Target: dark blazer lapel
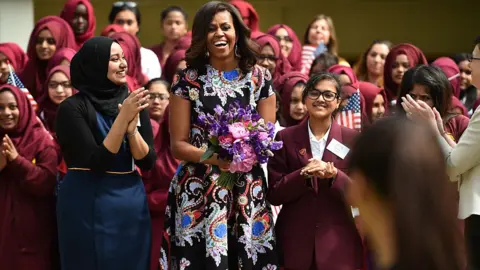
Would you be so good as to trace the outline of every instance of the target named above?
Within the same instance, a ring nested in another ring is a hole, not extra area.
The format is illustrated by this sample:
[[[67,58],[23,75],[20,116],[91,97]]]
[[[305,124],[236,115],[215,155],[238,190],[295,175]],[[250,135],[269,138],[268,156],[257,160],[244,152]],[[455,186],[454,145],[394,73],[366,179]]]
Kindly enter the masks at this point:
[[[303,121],[297,126],[296,131],[296,132],[291,135],[295,136],[295,151],[297,156],[299,160],[299,162],[302,167],[306,165],[313,156],[312,154],[308,129],[308,121]]]
[[[332,122],[329,135],[327,139],[326,146],[322,159],[325,162],[331,162],[335,163],[340,160],[343,160],[329,150],[327,148],[332,140],[333,139],[337,140],[338,142],[342,143],[342,133],[340,125],[338,125],[332,118]]]

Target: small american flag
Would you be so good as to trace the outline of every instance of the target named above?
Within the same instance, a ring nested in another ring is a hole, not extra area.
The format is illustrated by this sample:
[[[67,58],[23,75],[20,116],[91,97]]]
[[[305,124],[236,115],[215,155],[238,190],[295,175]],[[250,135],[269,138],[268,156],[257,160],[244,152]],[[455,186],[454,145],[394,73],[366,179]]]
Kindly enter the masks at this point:
[[[11,67],[10,63],[8,63],[9,71],[9,76],[7,80],[7,84],[9,84],[21,89],[21,90],[27,97],[35,111],[37,111],[38,108],[38,104],[30,93],[25,87],[19,78],[16,74]]]
[[[361,115],[360,92],[357,88],[357,91],[350,97],[348,102],[346,106],[337,114],[337,123],[343,126],[360,131],[361,129]]]

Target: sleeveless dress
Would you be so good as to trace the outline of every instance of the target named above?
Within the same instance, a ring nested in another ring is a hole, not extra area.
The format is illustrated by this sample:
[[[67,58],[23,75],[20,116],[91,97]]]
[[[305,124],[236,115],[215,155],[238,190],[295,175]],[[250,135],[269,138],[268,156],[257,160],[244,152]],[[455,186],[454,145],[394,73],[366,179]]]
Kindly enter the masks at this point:
[[[218,186],[215,181],[220,173],[219,167],[198,163],[186,162],[180,165],[170,186],[165,216],[164,238],[160,255],[160,269],[253,269],[268,270],[278,269],[278,264],[271,207],[266,200],[267,183],[262,169],[258,164],[248,173],[242,174],[231,191]],[[232,80],[208,64],[203,72],[188,68],[175,75],[172,86],[172,93],[191,102],[191,126],[190,143],[196,147],[207,150],[208,144],[208,133],[197,125],[198,112],[214,114],[214,108],[219,103],[225,110],[233,101],[240,101],[243,106],[250,104],[256,107],[258,101],[274,94],[270,73],[262,68],[256,66],[253,70],[237,80]]]
[[[151,230],[150,219],[143,182],[141,178],[135,170],[131,153],[127,141],[125,141],[116,155],[116,161],[110,170],[116,172],[134,172],[126,174],[114,174],[108,173],[98,174],[85,170],[68,170],[61,184],[58,195],[57,206],[57,214],[61,264],[63,270],[115,270],[119,269],[138,270],[148,270],[151,238]],[[102,135],[106,136],[114,121],[113,117],[103,116],[97,112],[97,123]]]

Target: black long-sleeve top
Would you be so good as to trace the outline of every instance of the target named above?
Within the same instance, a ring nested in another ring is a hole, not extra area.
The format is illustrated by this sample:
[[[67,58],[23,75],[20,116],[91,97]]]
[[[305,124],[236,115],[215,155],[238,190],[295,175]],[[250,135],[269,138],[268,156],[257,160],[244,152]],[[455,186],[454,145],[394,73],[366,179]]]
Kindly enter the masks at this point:
[[[93,106],[83,94],[79,93],[67,99],[61,103],[58,109],[56,123],[56,135],[66,163],[69,168],[88,168],[97,173],[103,173],[110,170],[115,159],[115,154],[106,149],[103,143],[104,138],[99,129],[97,123],[96,112]],[[148,112],[147,110],[143,110],[140,114],[140,118],[141,126],[137,128],[140,134],[148,145],[149,151],[147,155],[141,160],[135,160],[135,164],[142,170],[150,170],[153,166],[156,160],[156,156],[153,144],[153,134]]]

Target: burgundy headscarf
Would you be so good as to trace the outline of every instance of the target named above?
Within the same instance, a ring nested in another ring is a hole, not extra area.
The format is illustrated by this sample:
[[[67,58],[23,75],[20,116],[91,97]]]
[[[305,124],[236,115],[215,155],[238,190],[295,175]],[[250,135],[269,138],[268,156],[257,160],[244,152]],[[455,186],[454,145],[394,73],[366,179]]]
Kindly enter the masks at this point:
[[[0,53],[2,53],[6,56],[17,73],[21,72],[23,70],[27,63],[28,59],[28,57],[21,47],[15,43],[0,43]]]
[[[84,42],[91,38],[95,35],[96,23],[96,19],[93,7],[89,0],[68,0],[65,4],[60,16],[62,18],[70,24],[71,24],[73,19],[75,15],[75,11],[78,5],[82,4],[86,6],[88,19],[88,24],[87,28],[84,33],[79,35],[75,35],[76,42],[78,49],[82,46]]]
[[[290,110],[291,96],[295,85],[300,82],[306,84],[309,78],[308,76],[300,72],[296,71],[291,71],[282,76],[274,82],[274,88],[277,90],[281,97],[281,101],[282,107],[281,114],[285,122],[284,126],[287,127],[299,124],[303,120],[294,120],[290,115]]]
[[[457,97],[453,96],[452,95],[451,106],[451,110],[456,109],[454,108],[459,108],[462,112],[463,115],[469,117],[468,111],[466,107],[464,105]]]
[[[440,57],[433,62],[432,65],[439,67],[445,74],[449,80],[453,90],[453,96],[459,98],[460,94],[460,85],[461,81],[460,76],[460,72],[459,68],[455,62],[451,59],[447,57]]]
[[[48,16],[39,20],[32,31],[29,42],[27,52],[29,59],[25,68],[19,75],[20,79],[35,99],[39,98],[43,91],[43,84],[47,76],[46,71],[48,61],[41,61],[38,57],[36,50],[36,41],[40,32],[46,29],[50,31],[56,43],[56,50],[63,48],[75,48],[76,44],[73,32],[68,23],[61,18],[56,16]]]
[[[399,85],[394,82],[392,76],[392,69],[393,64],[396,60],[396,57],[403,54],[407,56],[411,68],[423,64],[428,65],[426,58],[421,50],[415,46],[407,43],[403,43],[392,47],[389,53],[386,58],[384,68],[384,84],[389,104],[392,100],[396,100]]]
[[[292,68],[290,64],[283,54],[281,52],[280,46],[279,42],[272,36],[267,34],[261,36],[256,39],[256,41],[261,48],[262,48],[266,45],[270,45],[272,48],[277,59],[276,62],[276,67],[273,75],[273,79],[274,81],[288,72],[292,70]]]
[[[71,81],[70,71],[70,67],[66,65],[58,65],[50,71],[44,84],[44,90],[41,97],[39,98],[40,114],[43,114],[42,120],[44,121],[45,126],[49,132],[53,134],[55,132],[54,125],[56,117],[58,105],[53,102],[50,97],[48,93],[48,88],[49,82],[52,76],[57,72],[61,72]],[[72,94],[76,94],[78,91],[72,88]]]
[[[177,67],[180,62],[181,61],[185,59],[186,51],[187,50],[176,50],[168,57],[164,67],[163,74],[165,80],[171,84],[173,82],[173,78],[177,71]]]
[[[259,17],[256,11],[252,5],[248,2],[243,0],[233,0],[229,2],[232,5],[238,10],[242,17],[243,18],[249,18],[249,22],[248,26],[252,33],[258,31],[260,31],[259,26]]]
[[[33,159],[37,153],[49,146],[54,147],[54,140],[37,117],[34,110],[24,93],[19,88],[9,85],[1,85],[0,89],[8,89],[15,97],[18,105],[19,115],[18,123],[15,131],[8,133],[1,129],[0,130],[0,137],[3,138],[7,134],[9,135],[18,153],[27,160],[33,160]]]
[[[352,68],[343,65],[337,64],[332,66],[327,70],[327,71],[334,74],[339,75],[343,74],[348,76],[351,82],[351,84],[356,84],[358,83],[358,79],[355,74],[355,73]]]
[[[111,25],[107,25],[101,32],[101,36],[109,37],[109,36],[111,32],[116,33],[126,32],[125,31],[125,30],[122,26],[115,24],[109,24]]]
[[[288,35],[292,40],[292,49],[290,53],[287,58],[291,65],[294,71],[300,71],[302,66],[302,61],[301,56],[302,50],[302,46],[296,34],[293,30],[293,29],[286,25],[282,24],[276,24],[268,29],[267,33],[273,36],[275,36],[276,33],[278,29],[282,28],[286,30],[288,34]]]
[[[76,51],[70,48],[64,48],[57,50],[50,60],[49,60],[46,71],[48,75],[52,69],[57,66],[60,65],[63,60],[68,60],[70,63],[75,53],[76,55]]]
[[[387,101],[385,91],[377,86],[371,83],[367,82],[359,82],[358,84],[360,91],[364,98],[364,104],[365,112],[368,117],[369,118],[365,120],[367,120],[369,124],[372,124],[371,120],[372,116],[372,110],[374,101],[378,94],[380,94],[384,97],[384,101],[385,115],[387,112],[388,105]]]
[[[128,67],[127,71],[128,75],[135,79],[139,86],[143,85],[147,83],[148,79],[142,72],[141,59],[140,49],[141,47],[140,43],[136,37],[129,33],[125,32],[115,33],[110,37],[114,39],[119,42],[119,43],[123,49],[127,61]]]

